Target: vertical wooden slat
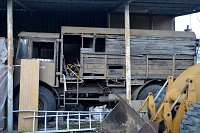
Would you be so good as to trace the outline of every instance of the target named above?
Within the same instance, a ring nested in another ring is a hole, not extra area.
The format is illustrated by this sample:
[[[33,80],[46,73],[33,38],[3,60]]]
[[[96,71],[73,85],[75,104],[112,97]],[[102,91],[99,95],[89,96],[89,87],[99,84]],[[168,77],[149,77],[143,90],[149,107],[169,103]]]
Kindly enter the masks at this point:
[[[104,77],[107,77],[107,55],[105,55],[105,60],[104,64],[105,62],[104,67]]]
[[[20,84],[20,91],[19,106],[19,110],[38,110],[38,101],[39,93],[38,95],[39,89],[39,61],[37,60],[21,60],[21,65]],[[24,119],[25,116],[33,116],[33,113],[29,112],[25,113],[24,111],[23,113],[19,113],[18,124],[18,130],[19,132],[24,131],[30,131],[34,128],[32,126],[33,124],[33,120],[31,119]],[[37,130],[37,118],[35,122],[35,130]]]
[[[148,78],[148,53],[146,56],[146,78]]]
[[[81,55],[80,58],[81,56],[80,61],[80,77],[83,77],[83,61],[84,55],[82,53]]]

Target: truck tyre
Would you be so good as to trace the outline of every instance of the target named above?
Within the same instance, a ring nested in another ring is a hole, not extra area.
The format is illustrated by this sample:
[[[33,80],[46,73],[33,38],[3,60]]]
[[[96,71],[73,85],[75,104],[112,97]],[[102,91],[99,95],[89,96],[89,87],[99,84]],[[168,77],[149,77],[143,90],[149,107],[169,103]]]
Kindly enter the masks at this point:
[[[56,102],[55,98],[51,92],[46,88],[42,86],[39,86],[39,95],[38,110],[51,111],[55,111],[56,109]],[[14,101],[14,105],[13,109],[15,110],[19,110],[19,94],[18,94],[15,99]],[[41,118],[38,118],[38,122],[40,123],[44,122],[44,118],[43,117],[39,117]],[[47,121],[48,121],[52,118],[48,117],[47,116]],[[40,113],[37,115],[44,115],[44,113]],[[18,117],[18,113],[16,113],[17,118]],[[49,113],[48,114],[49,116]]]
[[[157,85],[151,85],[149,86],[148,86],[143,89],[142,88],[142,92],[141,90],[137,98],[137,100],[143,100],[147,98],[149,92],[152,92],[154,94],[161,89],[161,86]]]
[[[185,113],[182,120],[181,120],[180,124],[180,128],[179,133],[200,133],[200,129],[199,131],[200,127],[200,101],[197,102],[197,103],[191,106],[190,107],[188,111],[186,112]]]

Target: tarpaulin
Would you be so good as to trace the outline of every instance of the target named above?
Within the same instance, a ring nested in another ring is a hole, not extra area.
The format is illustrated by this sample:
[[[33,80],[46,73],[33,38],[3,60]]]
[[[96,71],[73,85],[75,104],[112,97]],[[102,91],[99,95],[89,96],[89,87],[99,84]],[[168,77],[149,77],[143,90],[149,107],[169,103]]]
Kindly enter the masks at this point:
[[[5,65],[5,61],[7,60],[7,54],[6,39],[4,38],[0,38],[0,115],[4,107],[7,96],[7,88],[8,90],[7,83],[7,78],[8,74],[7,65]],[[4,116],[0,116],[0,123],[4,118]]]

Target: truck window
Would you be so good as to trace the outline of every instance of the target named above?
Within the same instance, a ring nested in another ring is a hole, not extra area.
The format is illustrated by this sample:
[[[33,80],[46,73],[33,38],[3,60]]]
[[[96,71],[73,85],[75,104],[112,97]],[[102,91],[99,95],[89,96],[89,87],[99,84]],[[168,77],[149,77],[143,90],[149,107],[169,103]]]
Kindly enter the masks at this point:
[[[33,42],[33,45],[32,58],[43,59],[54,59],[54,42]]]
[[[95,52],[105,52],[105,38],[96,38],[95,47]]]
[[[28,39],[19,39],[19,41],[16,55],[16,59],[27,59],[28,55]]]

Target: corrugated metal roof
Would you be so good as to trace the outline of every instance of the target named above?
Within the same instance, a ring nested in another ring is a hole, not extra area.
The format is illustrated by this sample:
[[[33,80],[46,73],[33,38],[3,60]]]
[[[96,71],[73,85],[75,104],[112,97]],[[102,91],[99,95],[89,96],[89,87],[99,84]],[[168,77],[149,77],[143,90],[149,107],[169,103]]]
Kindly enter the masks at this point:
[[[15,1],[19,1],[33,11],[36,10],[51,10],[78,11],[93,11],[108,12],[112,12],[117,10],[121,12],[120,7],[124,7],[122,6],[129,1],[131,1],[130,6],[130,10],[131,12],[148,14],[157,14],[170,15],[177,16],[191,13],[200,11],[200,0],[131,0],[81,0],[12,0]],[[2,0],[4,1],[0,1],[0,9],[6,9],[6,0]],[[14,8],[15,9],[24,9],[23,7],[18,4],[20,3],[13,2]],[[123,8],[121,8],[122,10],[123,12]]]

